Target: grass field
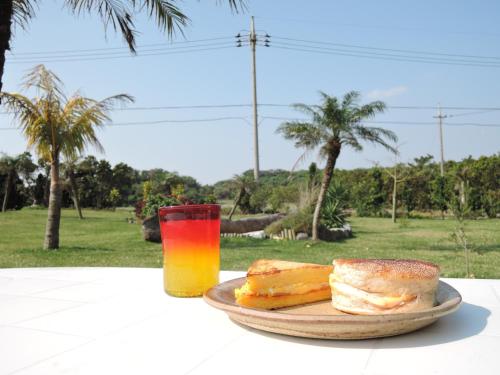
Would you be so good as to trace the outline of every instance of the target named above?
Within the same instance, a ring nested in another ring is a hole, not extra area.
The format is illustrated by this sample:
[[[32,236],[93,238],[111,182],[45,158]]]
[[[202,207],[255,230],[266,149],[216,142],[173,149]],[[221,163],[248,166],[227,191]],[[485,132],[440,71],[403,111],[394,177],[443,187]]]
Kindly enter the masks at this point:
[[[107,211],[84,211],[85,220],[79,220],[73,210],[64,210],[61,225],[61,248],[55,252],[42,250],[46,216],[46,210],[24,209],[25,210],[0,213],[0,267],[88,266],[162,267],[161,245],[143,241],[140,225],[127,223],[126,218],[133,216],[128,210]],[[450,239],[450,234],[457,223],[453,220],[421,219],[406,220],[401,224],[392,224],[389,219],[369,218],[352,218],[351,222],[356,237],[338,243],[264,240],[237,238],[223,238],[221,244],[221,268],[227,270],[245,270],[253,260],[260,258],[275,258],[329,264],[334,257],[411,258],[428,260],[440,264],[443,276],[454,277],[464,277],[464,255]],[[473,251],[471,255],[471,270],[476,278],[500,278],[500,219],[468,221],[465,226]]]

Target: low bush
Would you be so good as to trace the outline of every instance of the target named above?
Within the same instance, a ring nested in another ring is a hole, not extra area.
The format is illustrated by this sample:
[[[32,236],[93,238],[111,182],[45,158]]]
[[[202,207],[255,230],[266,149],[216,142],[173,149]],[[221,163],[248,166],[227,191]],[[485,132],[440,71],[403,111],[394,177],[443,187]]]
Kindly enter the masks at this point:
[[[313,214],[311,210],[304,210],[294,213],[290,214],[283,218],[271,224],[265,228],[265,233],[268,235],[275,235],[280,233],[284,229],[293,229],[297,233],[302,232],[311,235],[312,231],[312,222]]]

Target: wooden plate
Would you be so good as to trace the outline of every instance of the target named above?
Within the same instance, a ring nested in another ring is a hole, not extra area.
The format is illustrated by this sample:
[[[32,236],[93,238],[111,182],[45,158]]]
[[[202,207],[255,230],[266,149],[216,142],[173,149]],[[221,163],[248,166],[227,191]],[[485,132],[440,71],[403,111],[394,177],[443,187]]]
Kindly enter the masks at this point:
[[[265,331],[294,336],[302,337],[328,339],[364,339],[398,335],[416,330],[431,324],[441,317],[451,313],[458,309],[461,301],[461,295],[452,287],[443,281],[439,282],[437,297],[437,306],[430,309],[417,312],[385,315],[352,315],[343,313],[333,308],[330,301],[325,301],[275,310],[266,310],[241,307],[235,303],[234,289],[242,286],[245,282],[246,278],[238,278],[220,284],[207,291],[204,295],[204,300],[210,305],[218,309],[225,311],[232,320],[244,325]]]

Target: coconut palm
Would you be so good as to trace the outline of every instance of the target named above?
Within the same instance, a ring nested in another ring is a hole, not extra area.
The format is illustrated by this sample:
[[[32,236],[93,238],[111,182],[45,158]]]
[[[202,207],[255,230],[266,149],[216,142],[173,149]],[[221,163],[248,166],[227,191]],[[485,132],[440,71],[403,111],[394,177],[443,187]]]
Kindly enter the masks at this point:
[[[54,249],[59,247],[59,231],[61,208],[60,163],[61,156],[69,159],[73,159],[91,145],[102,151],[102,147],[97,138],[95,129],[110,121],[109,112],[118,103],[131,102],[134,98],[125,94],[120,94],[98,101],[75,94],[68,98],[63,93],[61,80],[52,72],[48,70],[42,65],[38,65],[26,75],[24,85],[26,89],[36,89],[36,97],[32,99],[18,93],[0,93],[0,98],[2,98],[8,110],[13,112],[15,120],[19,122],[22,131],[28,142],[28,147],[34,149],[38,156],[50,163],[50,192],[48,214],[45,236],[44,249]]]
[[[397,137],[393,132],[383,128],[364,126],[363,120],[374,117],[378,113],[384,112],[385,103],[378,101],[363,105],[359,105],[360,94],[355,91],[350,91],[341,99],[320,92],[322,100],[321,105],[294,104],[294,108],[310,116],[312,121],[292,121],[281,124],[277,131],[287,139],[295,141],[295,146],[305,149],[304,156],[319,148],[319,156],[327,161],[324,169],[320,189],[316,203],[313,218],[312,234],[313,240],[318,240],[318,229],[320,214],[325,196],[332,179],[336,162],[343,147],[350,147],[357,151],[363,150],[361,142],[365,141],[381,145],[393,152],[397,151],[385,140],[396,141]]]
[[[77,16],[84,14],[97,14],[106,28],[111,26],[115,31],[119,30],[131,51],[135,53],[137,31],[134,24],[135,18],[141,11],[146,13],[156,23],[158,28],[166,33],[171,38],[176,31],[182,32],[184,27],[189,23],[189,19],[176,4],[179,0],[61,0],[62,4]],[[11,49],[11,42],[13,25],[25,29],[29,23],[36,15],[36,10],[43,0],[1,0],[0,5],[0,93],[2,89],[2,80],[5,62],[5,52]],[[246,8],[244,0],[227,0],[231,9],[235,11]]]
[[[4,197],[2,207],[2,212],[5,212],[10,198],[10,193],[12,192],[12,188],[19,175],[23,175],[26,181],[29,175],[35,171],[38,167],[33,163],[30,152],[25,152],[16,156],[10,156],[3,154],[0,158],[0,173],[5,174],[6,176],[4,191]]]

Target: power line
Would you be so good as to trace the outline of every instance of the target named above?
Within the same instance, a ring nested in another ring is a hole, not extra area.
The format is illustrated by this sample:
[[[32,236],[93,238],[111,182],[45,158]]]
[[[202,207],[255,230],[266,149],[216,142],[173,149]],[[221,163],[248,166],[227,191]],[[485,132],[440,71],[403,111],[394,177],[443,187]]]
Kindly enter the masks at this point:
[[[312,49],[322,51],[336,52],[340,54],[345,53],[351,54],[354,53],[358,56],[379,56],[387,58],[404,59],[411,60],[414,62],[426,62],[455,63],[463,63],[468,65],[489,66],[497,66],[500,64],[500,60],[494,61],[483,61],[467,60],[454,58],[450,58],[422,56],[416,56],[400,54],[365,51],[350,50],[319,46],[308,44],[302,44],[282,42],[275,43],[274,41],[273,46],[280,46]]]
[[[223,121],[238,120],[247,121],[247,117],[218,117],[214,118],[202,118],[196,119],[174,120],[162,120],[146,121],[128,122],[114,123],[110,123],[103,125],[106,127],[114,127],[137,126],[148,125],[171,124],[198,123]],[[7,127],[2,127],[0,130],[18,130],[17,128]]]
[[[431,126],[435,126],[435,122],[429,122],[407,121],[364,121],[361,123],[368,124],[376,124],[399,125],[416,125]],[[495,127],[500,127],[500,124],[471,123],[450,123],[446,122],[448,123],[443,123],[444,126],[458,126],[456,127],[465,126],[490,127],[497,128]],[[296,121],[307,122],[311,120],[307,119],[290,117],[268,116],[262,116],[262,118],[267,119],[279,120],[290,121]]]
[[[134,126],[172,124],[178,124],[199,123],[210,122],[225,121],[240,120],[248,123],[248,117],[228,116],[230,117],[199,118],[195,119],[167,120],[169,119],[149,121],[123,122],[106,124],[105,127],[119,127]],[[435,122],[397,121],[363,121],[363,123],[368,124],[404,125],[435,126]],[[466,126],[499,128],[500,124],[468,123],[443,123],[443,126],[458,127]],[[302,121],[306,122],[310,120],[290,117],[270,116],[261,116],[262,119],[278,120],[283,121]],[[12,127],[2,127],[0,130],[8,131],[11,130],[18,130],[18,128]]]
[[[46,60],[42,61],[38,60],[26,61],[18,61],[10,62],[8,61],[5,63],[15,65],[19,64],[34,63],[40,63],[67,62],[95,61],[104,60],[121,59],[125,58],[130,59],[144,57],[166,55],[172,55],[189,53],[196,52],[218,50],[232,48],[234,47],[231,45],[226,46],[207,48],[192,49],[188,50],[167,52],[156,53],[152,53],[137,55],[114,56],[83,58],[73,58],[54,60]]]
[[[313,47],[308,47],[300,48],[283,46],[279,44],[274,44],[271,46],[278,49],[321,54],[341,56],[345,56],[380,60],[419,63],[446,65],[481,67],[494,68],[500,68],[500,64],[492,63],[476,63],[472,62],[468,63],[462,62],[454,62],[442,60],[432,60],[420,58],[407,58],[403,55],[402,58],[394,57],[384,57],[379,54],[365,52],[353,53],[336,52],[326,49],[320,50]]]
[[[103,47],[105,48],[85,49],[59,50],[46,51],[28,52],[20,52],[10,51],[10,55],[39,55],[50,54],[67,53],[69,54],[74,53],[93,52],[97,51],[118,50],[124,50],[124,52],[130,52],[130,49],[127,47]],[[234,39],[234,36],[227,36],[225,37],[221,37],[211,38],[192,40],[178,41],[163,43],[145,44],[137,47],[137,50],[144,48],[162,46],[166,47],[170,45],[186,44],[197,43],[220,40],[230,40]]]
[[[216,109],[239,108],[250,108],[254,105],[250,103],[242,103],[240,104],[220,104],[198,105],[186,105],[164,106],[150,106],[132,107],[116,108],[112,110],[113,112],[118,111],[144,111],[167,110],[201,109]],[[443,106],[442,110],[453,110],[460,111],[464,110],[471,111],[475,111],[469,113],[448,115],[450,117],[454,117],[478,114],[489,112],[500,111],[500,107],[476,107],[454,106]],[[431,106],[387,106],[386,109],[405,110],[437,110],[439,107]],[[293,108],[290,104],[270,103],[258,103],[258,107],[284,108],[291,109]],[[3,111],[0,115],[14,114],[13,112]]]
[[[274,39],[310,43],[314,44],[327,45],[359,49],[365,49],[382,51],[395,52],[399,52],[403,53],[440,56],[465,58],[486,59],[500,60],[500,56],[485,56],[477,55],[457,54],[436,52],[417,50],[398,49],[377,47],[371,46],[351,44],[329,42],[325,41],[321,41],[302,39],[298,39],[285,37],[273,36]]]
[[[14,62],[27,61],[33,62],[42,59],[71,59],[91,57],[112,56],[117,56],[130,57],[139,56],[143,53],[154,52],[158,52],[177,51],[188,50],[203,47],[226,46],[230,46],[233,44],[230,42],[216,42],[214,43],[207,43],[194,45],[174,47],[167,47],[165,46],[157,48],[144,49],[138,50],[139,54],[132,54],[127,51],[106,52],[98,53],[91,53],[76,55],[77,54],[69,55],[64,54],[60,55],[49,55],[38,57],[19,57],[13,56],[8,59]]]

